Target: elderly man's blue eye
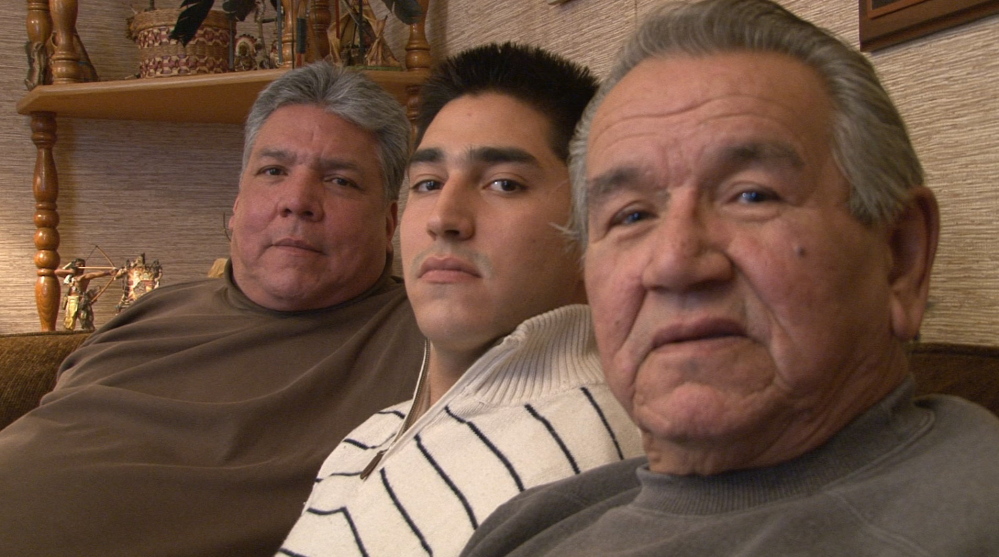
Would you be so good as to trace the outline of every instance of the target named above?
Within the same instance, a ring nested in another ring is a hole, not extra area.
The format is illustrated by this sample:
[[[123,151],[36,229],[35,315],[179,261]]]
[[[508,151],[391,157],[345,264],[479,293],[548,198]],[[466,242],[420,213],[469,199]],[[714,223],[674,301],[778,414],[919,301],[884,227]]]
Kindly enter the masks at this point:
[[[635,211],[628,213],[624,214],[620,220],[620,224],[632,224],[646,218],[647,213],[640,211]]]
[[[758,191],[748,191],[740,194],[740,199],[745,202],[754,203],[758,203],[771,200],[775,197],[770,194],[764,192]]]

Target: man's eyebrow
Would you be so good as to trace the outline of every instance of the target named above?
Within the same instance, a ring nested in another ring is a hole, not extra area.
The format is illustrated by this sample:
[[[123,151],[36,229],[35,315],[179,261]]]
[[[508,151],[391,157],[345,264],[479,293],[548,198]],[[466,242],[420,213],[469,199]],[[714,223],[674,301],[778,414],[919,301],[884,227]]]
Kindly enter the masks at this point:
[[[514,147],[499,147],[485,146],[471,148],[465,153],[464,158],[472,163],[496,164],[505,163],[518,163],[536,165],[541,165],[536,157],[526,150]],[[442,149],[431,147],[416,150],[410,158],[409,164],[426,163],[442,163],[446,158]]]
[[[285,161],[294,160],[295,158],[294,154],[287,150],[278,148],[266,147],[256,153],[257,158],[266,158],[275,159],[281,161]]]
[[[714,157],[717,166],[731,170],[733,166],[738,168],[755,165],[767,165],[797,169],[804,167],[804,162],[800,155],[790,146],[782,142],[755,141],[720,147]],[[590,204],[625,187],[634,189],[643,187],[642,170],[635,166],[620,166],[587,180],[587,193]]]
[[[538,159],[526,150],[514,147],[477,147],[470,150],[468,154],[468,158],[473,161],[493,164],[500,163],[524,163],[538,165],[539,163]]]
[[[361,172],[363,169],[357,162],[338,158],[319,158],[315,160],[315,166],[318,170],[326,172],[341,170],[351,170]]]
[[[789,167],[797,170],[804,166],[804,162],[798,152],[789,145],[781,142],[761,141],[754,141],[721,147],[717,153],[717,160],[722,164],[742,166],[759,164],[767,166],[771,165]]]
[[[444,155],[442,150],[438,148],[426,148],[417,150],[411,155],[409,164],[422,163],[438,163],[444,161]]]
[[[625,166],[623,167],[617,167],[588,180],[586,187],[588,200],[588,204],[593,204],[599,201],[625,185],[637,183],[641,173],[638,168],[631,166]]]
[[[325,157],[311,158],[302,162],[297,154],[288,150],[277,148],[265,148],[257,153],[257,157],[264,159],[271,159],[287,165],[304,162],[310,166],[321,171],[344,170],[360,170],[361,168],[356,162],[348,159],[333,157]]]

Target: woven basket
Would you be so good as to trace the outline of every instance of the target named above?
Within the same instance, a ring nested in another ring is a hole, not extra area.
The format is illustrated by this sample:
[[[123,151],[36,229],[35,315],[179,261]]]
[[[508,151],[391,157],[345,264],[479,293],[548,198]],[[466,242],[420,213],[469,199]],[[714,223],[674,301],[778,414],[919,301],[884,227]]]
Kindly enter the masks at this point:
[[[212,73],[222,73],[228,71],[228,51],[231,38],[228,20],[223,12],[216,10],[210,12],[192,40],[186,46],[168,38],[180,14],[180,9],[159,9],[135,14],[129,28],[131,36],[139,48],[140,59],[139,68],[140,78]]]

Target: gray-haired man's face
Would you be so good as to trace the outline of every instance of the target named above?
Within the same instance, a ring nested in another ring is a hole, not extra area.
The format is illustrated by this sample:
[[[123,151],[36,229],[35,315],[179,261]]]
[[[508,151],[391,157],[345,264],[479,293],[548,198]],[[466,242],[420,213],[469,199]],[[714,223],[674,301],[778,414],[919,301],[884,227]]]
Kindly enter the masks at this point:
[[[396,221],[396,203],[386,203],[374,135],[318,107],[307,105],[291,105],[277,109],[262,125],[243,173],[230,224],[233,230],[231,247],[234,276],[239,288],[255,302],[269,308],[286,311],[323,308],[348,300],[372,286],[384,270]]]

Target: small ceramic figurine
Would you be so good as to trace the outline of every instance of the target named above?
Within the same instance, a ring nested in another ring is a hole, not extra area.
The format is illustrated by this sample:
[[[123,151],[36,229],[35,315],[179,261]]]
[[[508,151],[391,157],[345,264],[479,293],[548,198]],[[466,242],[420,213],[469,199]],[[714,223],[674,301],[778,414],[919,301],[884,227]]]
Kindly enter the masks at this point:
[[[88,288],[93,279],[112,275],[111,283],[117,276],[119,269],[112,267],[102,267],[97,270],[85,272],[88,268],[84,259],[76,258],[61,268],[54,271],[55,275],[63,277],[63,281],[67,286],[67,291],[63,302],[64,318],[63,326],[67,330],[75,330],[78,324],[82,330],[94,330],[94,319],[92,305],[106,289],[107,285],[100,290]]]
[[[54,272],[56,276],[63,277],[63,282],[67,287],[62,306],[64,313],[63,327],[67,330],[75,330],[78,326],[82,330],[94,330],[93,305],[115,280],[122,279],[123,294],[115,309],[119,312],[145,294],[159,286],[162,269],[157,259],[150,264],[146,263],[144,253],[139,258],[134,261],[126,260],[125,266],[88,267],[84,259],[76,258]],[[109,277],[108,283],[99,289],[89,287],[92,280],[102,277]]]

